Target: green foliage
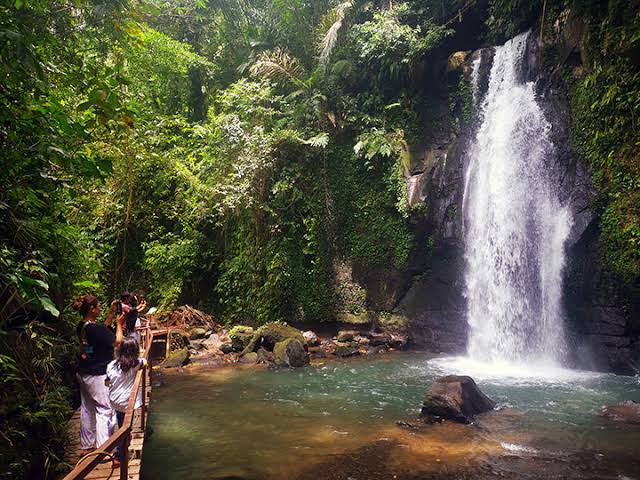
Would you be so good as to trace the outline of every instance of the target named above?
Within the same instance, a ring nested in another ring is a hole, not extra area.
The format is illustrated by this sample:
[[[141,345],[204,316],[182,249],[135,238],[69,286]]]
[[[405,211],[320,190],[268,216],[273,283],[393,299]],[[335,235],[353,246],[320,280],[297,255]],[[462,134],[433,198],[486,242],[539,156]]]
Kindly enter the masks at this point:
[[[176,40],[151,28],[144,26],[138,30],[134,30],[127,54],[133,61],[129,63],[128,81],[134,90],[131,94],[134,100],[143,108],[151,108],[154,112],[170,115],[176,114],[189,115],[190,99],[192,92],[192,75],[199,70],[204,76],[201,87],[205,89],[212,87],[213,78],[216,70],[215,64],[195,53],[190,45]]]
[[[350,34],[362,66],[380,81],[388,80],[396,80],[409,76],[414,70],[418,62],[429,52],[439,45],[443,38],[451,34],[452,30],[442,26],[430,23],[412,26],[404,21],[411,11],[408,3],[398,3],[387,9],[374,12],[372,20],[353,26]]]
[[[640,214],[638,210],[640,203],[640,170],[637,151],[640,141],[635,117],[628,113],[640,109],[640,73],[624,60],[618,60],[611,64],[599,66],[577,85],[575,92],[576,115],[575,144],[591,165],[595,185],[600,194],[600,204],[602,211],[600,223],[603,254],[608,265],[617,273],[627,280],[632,280],[640,277]]]
[[[601,247],[602,257],[611,270],[631,284],[640,277],[640,163],[638,156],[640,137],[637,117],[632,113],[640,110],[640,70],[637,65],[629,60],[640,51],[640,13],[637,2],[623,2],[611,1],[605,10],[589,3],[579,5],[576,12],[585,17],[589,26],[584,47],[585,54],[593,59],[595,67],[588,70],[582,78],[570,81],[572,87],[574,110],[574,145],[591,166],[594,184],[599,194],[598,205],[600,211]]]
[[[503,43],[507,40],[528,29],[532,26],[537,27],[535,20],[542,18],[542,0],[490,0],[488,7],[488,16],[486,22],[489,32],[490,39],[495,43]]]
[[[450,108],[453,114],[459,113],[464,122],[469,123],[473,118],[474,110],[472,86],[468,78],[462,75],[459,80],[456,89],[449,94],[450,102]]]
[[[105,302],[121,290],[145,289],[151,302],[167,310],[184,301],[212,310],[222,322],[258,325],[280,320],[333,320],[338,302],[335,266],[344,262],[375,271],[405,269],[412,248],[434,249],[435,236],[417,248],[409,222],[426,211],[426,206],[407,207],[405,176],[411,169],[410,146],[426,136],[419,119],[438,117],[436,103],[451,100],[452,113],[470,119],[471,91],[464,79],[449,93],[432,80],[440,74],[434,62],[448,52],[438,51],[454,31],[443,24],[464,5],[461,0],[434,2],[224,1],[188,0],[149,2],[13,1],[0,6],[0,141],[4,182],[0,194],[0,366],[2,377],[0,428],[15,447],[1,452],[10,478],[51,476],[60,467],[71,372],[74,336],[64,308],[74,295],[91,290]],[[637,124],[626,112],[638,110],[638,72],[622,61],[600,63],[577,88],[581,148],[592,164],[601,194],[603,239],[610,264],[631,278],[638,272]],[[541,2],[491,0],[489,25],[495,37],[510,35],[535,21]],[[602,32],[591,33],[611,57],[637,49],[637,30],[607,27],[624,9],[618,1]]]
[[[68,418],[71,412],[69,401],[70,389],[65,385],[70,379],[64,372],[63,365],[68,367],[74,364],[72,355],[74,351],[60,333],[65,330],[61,324],[55,327],[34,321],[24,329],[0,330],[0,403],[1,407],[0,426],[5,440],[0,444],[0,460],[5,478],[41,477],[64,471],[64,443]]]

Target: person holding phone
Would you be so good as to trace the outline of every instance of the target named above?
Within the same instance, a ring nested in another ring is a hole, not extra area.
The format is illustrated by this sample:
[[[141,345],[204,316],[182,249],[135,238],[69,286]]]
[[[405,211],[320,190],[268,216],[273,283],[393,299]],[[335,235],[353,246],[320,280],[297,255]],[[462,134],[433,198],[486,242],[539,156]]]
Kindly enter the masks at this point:
[[[107,326],[96,322],[101,310],[101,304],[94,295],[86,295],[79,298],[72,304],[72,308],[80,313],[82,319],[78,325],[77,330],[81,345],[77,374],[81,398],[80,433],[81,449],[85,452],[91,451],[106,441],[109,437],[113,420],[113,411],[109,399],[109,391],[105,383],[107,366],[113,359],[114,347],[122,341],[123,335],[124,314],[116,317],[116,334]]]
[[[110,311],[105,322],[108,326],[113,322],[113,318],[121,314],[125,315],[124,336],[132,336],[140,343],[140,334],[137,329],[141,324],[139,316],[147,307],[146,299],[142,297],[139,301],[138,296],[126,291],[121,294],[120,300],[114,300],[111,305]]]

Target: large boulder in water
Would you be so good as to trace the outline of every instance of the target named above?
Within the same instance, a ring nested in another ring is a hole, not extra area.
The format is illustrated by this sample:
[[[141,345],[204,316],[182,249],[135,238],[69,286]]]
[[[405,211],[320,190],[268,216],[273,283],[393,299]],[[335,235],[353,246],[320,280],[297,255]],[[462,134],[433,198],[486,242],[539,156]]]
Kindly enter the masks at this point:
[[[420,414],[430,421],[452,420],[464,423],[471,423],[475,415],[491,410],[495,407],[495,403],[481,392],[474,380],[468,376],[458,376],[452,375],[437,379],[428,391]]]
[[[632,401],[628,401],[605,407],[602,412],[602,416],[613,421],[640,425],[640,403]]]
[[[276,344],[274,350],[274,358],[277,366],[298,367],[303,367],[309,363],[309,357],[303,346],[302,342],[295,338],[288,338]]]

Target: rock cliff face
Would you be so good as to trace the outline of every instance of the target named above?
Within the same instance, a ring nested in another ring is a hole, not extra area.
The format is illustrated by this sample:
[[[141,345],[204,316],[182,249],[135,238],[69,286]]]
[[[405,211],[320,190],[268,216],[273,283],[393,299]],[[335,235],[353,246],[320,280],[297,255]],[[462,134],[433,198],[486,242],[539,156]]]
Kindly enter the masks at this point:
[[[569,248],[565,299],[567,319],[572,342],[572,361],[574,365],[595,370],[610,370],[620,373],[633,374],[638,372],[638,360],[640,356],[640,308],[638,304],[638,292],[633,292],[626,286],[609,274],[598,262],[598,225],[595,219],[576,242]]]
[[[581,26],[566,15],[565,25],[560,25],[547,41],[556,43],[559,58],[552,64],[542,64],[538,35],[531,35],[526,73],[528,79],[536,81],[540,102],[553,128],[552,135],[556,151],[555,161],[550,164],[562,201],[571,206],[574,220],[567,244],[564,297],[565,323],[570,346],[570,363],[576,367],[632,373],[640,353],[640,328],[638,295],[608,275],[600,265],[597,252],[598,220],[591,208],[595,195],[588,172],[570,147],[571,121],[570,103],[558,73],[559,63],[572,65],[578,75],[581,62],[580,50]],[[426,217],[416,228],[417,244],[409,271],[413,276],[405,293],[395,304],[395,312],[409,319],[413,342],[416,347],[448,353],[463,353],[466,349],[468,327],[465,314],[464,283],[464,244],[461,213],[464,185],[465,148],[475,126],[458,118],[452,128],[442,137],[423,147],[416,159],[407,182],[409,201],[413,204],[424,202],[427,207]],[[492,49],[485,49],[472,53],[456,54],[452,75],[465,75],[476,84],[480,97],[486,86]],[[472,80],[470,65],[479,55],[484,57],[482,64],[486,66]]]

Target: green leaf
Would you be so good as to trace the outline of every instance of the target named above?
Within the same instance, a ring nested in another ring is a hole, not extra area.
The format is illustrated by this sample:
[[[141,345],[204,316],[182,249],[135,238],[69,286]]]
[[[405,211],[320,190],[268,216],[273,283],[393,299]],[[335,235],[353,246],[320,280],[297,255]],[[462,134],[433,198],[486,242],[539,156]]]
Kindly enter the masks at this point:
[[[85,281],[76,282],[73,284],[75,288],[76,287],[80,289],[95,289],[99,288],[99,284],[93,281],[89,280],[83,280]]]
[[[59,317],[60,313],[57,307],[56,306],[49,297],[44,296],[40,297],[39,296],[39,301],[42,308],[50,313],[55,317]]]

